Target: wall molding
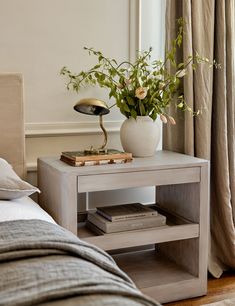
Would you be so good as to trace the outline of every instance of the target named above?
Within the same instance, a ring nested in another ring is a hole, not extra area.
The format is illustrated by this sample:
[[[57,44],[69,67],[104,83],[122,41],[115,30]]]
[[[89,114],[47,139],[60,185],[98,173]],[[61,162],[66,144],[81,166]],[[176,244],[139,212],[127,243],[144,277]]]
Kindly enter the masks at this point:
[[[69,136],[73,135],[96,134],[101,132],[98,122],[94,121],[85,121],[81,122],[51,122],[25,123],[25,134],[26,138],[40,137],[44,137]],[[136,54],[137,50],[141,50],[141,18],[142,0],[129,0],[129,60],[133,62],[136,58]],[[120,127],[124,119],[123,120],[119,120],[107,121],[104,123],[108,133],[116,133],[120,131]]]
[[[102,132],[99,126],[98,122],[53,122],[49,123],[25,123],[25,134],[26,138],[39,137],[45,137],[52,136],[50,137],[61,136],[77,135],[92,134],[98,134]],[[108,133],[118,133],[122,124],[123,120],[117,120],[115,121],[105,121],[104,125]]]
[[[35,176],[37,169],[37,164],[36,160],[38,156],[57,155],[65,148],[69,150],[72,150],[74,146],[74,141],[78,141],[81,148],[84,144],[85,148],[89,143],[89,138],[91,142],[96,141],[96,135],[100,136],[102,132],[99,126],[98,120],[88,121],[71,122],[67,118],[68,122],[62,121],[64,122],[29,122],[25,124],[26,148],[26,167],[29,174]],[[129,0],[129,23],[126,34],[129,41],[129,61],[134,61],[138,50],[141,50],[141,14],[142,0]],[[115,144],[120,147],[119,134],[121,125],[125,118],[121,119],[120,116],[110,121],[105,120],[104,125],[107,131],[110,135],[110,145],[115,148]],[[73,137],[65,137],[67,136],[75,136]]]
[[[129,0],[129,59],[131,62],[136,60],[136,52],[141,49],[141,8],[142,10],[141,0]]]

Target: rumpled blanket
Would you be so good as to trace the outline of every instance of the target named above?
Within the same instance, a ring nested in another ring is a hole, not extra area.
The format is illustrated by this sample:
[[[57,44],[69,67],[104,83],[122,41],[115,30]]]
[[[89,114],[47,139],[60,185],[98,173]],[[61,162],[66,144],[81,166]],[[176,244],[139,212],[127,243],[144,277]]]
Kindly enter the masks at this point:
[[[143,295],[135,286],[128,276],[118,268],[112,257],[100,249],[81,240],[70,232],[59,226],[45,221],[37,220],[18,220],[14,221],[0,222],[0,305],[8,306],[12,305],[17,306],[38,305],[73,306],[77,305],[90,306],[98,305],[127,306],[136,306],[141,305],[152,306],[160,305],[151,299]]]

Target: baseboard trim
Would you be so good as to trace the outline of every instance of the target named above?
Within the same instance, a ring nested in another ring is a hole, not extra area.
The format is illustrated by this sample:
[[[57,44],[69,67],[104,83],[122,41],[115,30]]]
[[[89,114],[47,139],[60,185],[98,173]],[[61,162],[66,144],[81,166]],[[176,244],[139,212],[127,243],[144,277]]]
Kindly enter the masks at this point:
[[[26,171],[29,172],[37,172],[37,162],[33,162],[29,163],[26,163]]]

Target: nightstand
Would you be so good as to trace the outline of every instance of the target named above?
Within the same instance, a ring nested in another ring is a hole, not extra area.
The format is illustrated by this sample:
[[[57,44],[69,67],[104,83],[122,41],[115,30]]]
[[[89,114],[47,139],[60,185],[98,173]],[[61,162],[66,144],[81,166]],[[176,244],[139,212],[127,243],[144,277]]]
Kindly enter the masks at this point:
[[[70,166],[56,158],[38,158],[38,183],[41,191],[40,198],[40,205],[61,225],[88,242],[92,243],[105,250],[109,251],[126,248],[155,244],[157,250],[146,250],[124,253],[113,256],[120,267],[129,274],[139,288],[146,294],[155,298],[162,303],[207,294],[207,267],[209,224],[209,194],[208,161],[177,153],[166,151],[159,151],[155,156],[147,158],[135,158],[131,163],[93,166],[74,167]],[[77,227],[77,207],[79,207],[79,195],[82,193],[144,186],[156,186],[156,201],[159,211],[167,216],[167,226],[163,227],[109,234],[97,236],[84,227]]]

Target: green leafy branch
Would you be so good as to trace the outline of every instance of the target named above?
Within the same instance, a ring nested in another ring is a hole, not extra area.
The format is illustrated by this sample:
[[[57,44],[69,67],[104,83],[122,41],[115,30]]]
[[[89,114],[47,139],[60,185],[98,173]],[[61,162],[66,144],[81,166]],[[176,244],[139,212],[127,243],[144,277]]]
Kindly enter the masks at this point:
[[[125,60],[120,63],[103,55],[103,53],[92,48],[84,47],[88,54],[97,58],[97,64],[88,70],[77,74],[73,73],[66,67],[61,68],[61,74],[67,77],[68,81],[66,85],[68,90],[75,90],[78,94],[82,87],[91,85],[93,86],[97,85],[102,88],[109,89],[109,99],[114,98],[115,102],[110,108],[116,105],[125,117],[150,116],[154,121],[159,114],[161,119],[164,123],[168,121],[174,124],[175,122],[173,118],[167,114],[168,109],[172,102],[177,98],[176,107],[182,111],[187,111],[194,115],[198,115],[201,111],[198,110],[194,111],[188,106],[180,89],[181,79],[186,76],[190,67],[194,70],[201,64],[206,64],[210,67],[214,67],[219,68],[219,65],[214,61],[210,62],[209,59],[200,56],[197,52],[193,55],[191,55],[183,62],[177,64],[176,59],[176,55],[177,49],[181,47],[183,39],[185,20],[181,18],[177,20],[178,30],[176,38],[172,41],[170,50],[166,54],[164,61],[158,60],[151,61],[151,56],[152,48],[142,52],[138,52],[136,60],[134,63]],[[172,68],[173,73],[168,71],[169,63]]]

